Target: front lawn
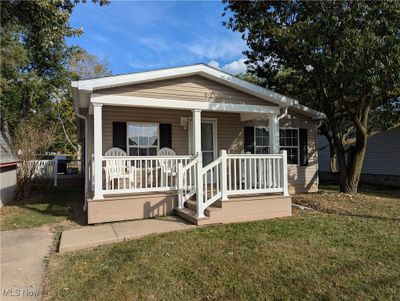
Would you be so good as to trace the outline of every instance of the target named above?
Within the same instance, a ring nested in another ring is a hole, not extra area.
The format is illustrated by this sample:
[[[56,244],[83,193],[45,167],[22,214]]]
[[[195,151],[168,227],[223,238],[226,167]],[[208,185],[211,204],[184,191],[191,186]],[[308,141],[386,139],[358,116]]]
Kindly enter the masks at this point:
[[[290,300],[338,300],[342,299],[359,300],[398,300],[400,293],[400,193],[396,192],[386,195],[361,194],[352,198],[329,191],[314,194],[300,195],[293,201],[321,210],[310,212],[296,212],[292,218],[279,219],[239,224],[213,226],[180,232],[169,233],[59,256],[54,254],[50,257],[45,299],[64,300],[265,300],[269,299]]]
[[[83,211],[83,196],[81,187],[56,188],[42,187],[37,187],[33,189],[30,199],[17,200],[4,206],[0,211],[1,218],[0,223],[1,230],[11,230],[15,229],[36,227],[44,225],[61,226],[67,226],[85,223],[85,215]]]

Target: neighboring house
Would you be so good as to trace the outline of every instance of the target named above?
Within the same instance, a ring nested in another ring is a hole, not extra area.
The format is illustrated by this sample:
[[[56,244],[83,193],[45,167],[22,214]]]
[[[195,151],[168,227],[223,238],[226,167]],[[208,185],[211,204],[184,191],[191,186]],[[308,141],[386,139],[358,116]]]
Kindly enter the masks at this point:
[[[400,126],[378,133],[369,137],[361,175],[361,182],[374,184],[378,184],[392,186],[396,186],[400,187]],[[329,164],[330,159],[328,142],[324,136],[318,136],[319,171],[328,175],[330,173]]]
[[[10,137],[4,131],[0,131],[0,180],[1,186],[0,203],[0,207],[1,207],[9,202],[14,199],[16,191],[17,180],[16,176],[18,160],[15,158],[11,149],[11,144]]]
[[[88,222],[93,223],[142,218],[170,214],[175,211],[183,217],[196,224],[242,221],[291,215],[291,202],[288,192],[318,191],[318,165],[316,142],[318,119],[324,118],[323,114],[301,105],[297,101],[240,79],[203,64],[181,67],[77,81],[72,83],[74,104],[85,129],[87,166],[86,175]],[[287,151],[287,156],[280,152]]]

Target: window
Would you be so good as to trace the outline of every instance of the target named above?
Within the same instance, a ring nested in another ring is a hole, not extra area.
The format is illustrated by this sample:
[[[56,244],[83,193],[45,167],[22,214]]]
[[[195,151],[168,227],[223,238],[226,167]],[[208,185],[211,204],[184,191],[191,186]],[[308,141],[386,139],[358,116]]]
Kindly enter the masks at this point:
[[[255,132],[254,130],[255,136],[255,140],[254,138],[255,144],[255,154],[268,154],[269,152],[269,133],[267,128],[263,127],[255,127]]]
[[[299,130],[297,129],[279,129],[280,150],[286,150],[287,154],[288,164],[298,164],[299,160]]]
[[[128,152],[129,156],[151,156],[156,155],[159,147],[159,125],[156,123],[128,123],[127,126]]]

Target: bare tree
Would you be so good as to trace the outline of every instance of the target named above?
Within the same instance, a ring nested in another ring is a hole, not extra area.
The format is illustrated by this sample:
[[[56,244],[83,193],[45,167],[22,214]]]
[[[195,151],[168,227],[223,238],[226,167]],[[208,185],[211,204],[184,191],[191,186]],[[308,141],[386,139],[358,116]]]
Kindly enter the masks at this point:
[[[40,126],[29,120],[22,120],[17,129],[14,144],[16,150],[17,156],[20,161],[17,174],[18,184],[18,188],[17,192],[19,197],[28,197],[30,194],[32,179],[39,160],[42,158],[44,151],[47,151],[50,146],[55,142],[55,134],[53,129]]]

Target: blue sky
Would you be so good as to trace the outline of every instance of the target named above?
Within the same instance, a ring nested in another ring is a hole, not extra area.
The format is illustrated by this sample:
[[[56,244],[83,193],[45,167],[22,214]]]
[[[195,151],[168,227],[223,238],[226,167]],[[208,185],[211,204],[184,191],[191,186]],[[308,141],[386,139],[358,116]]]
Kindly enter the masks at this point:
[[[125,73],[199,63],[206,63],[232,74],[236,74],[245,71],[244,58],[241,52],[247,48],[239,33],[235,33],[222,26],[222,21],[228,17],[221,17],[224,7],[221,1],[161,1],[157,2],[147,1],[112,1],[108,6],[102,7],[89,3],[78,5],[73,12],[71,18],[71,25],[76,28],[82,28],[85,33],[78,38],[72,38],[67,41],[71,45],[78,45],[85,49],[89,52],[109,59],[113,74]]]

